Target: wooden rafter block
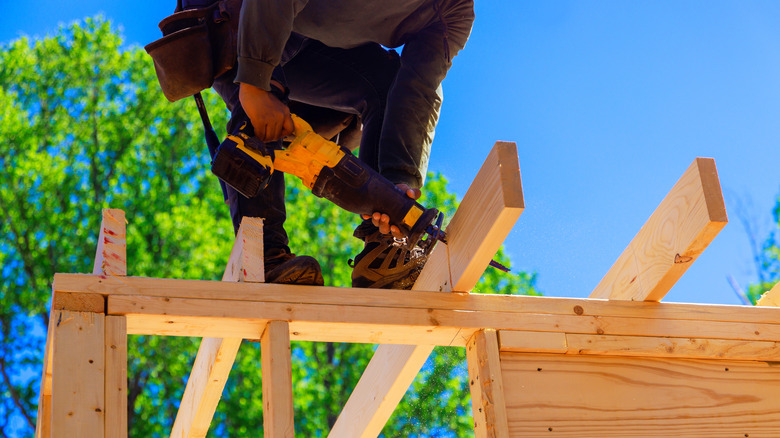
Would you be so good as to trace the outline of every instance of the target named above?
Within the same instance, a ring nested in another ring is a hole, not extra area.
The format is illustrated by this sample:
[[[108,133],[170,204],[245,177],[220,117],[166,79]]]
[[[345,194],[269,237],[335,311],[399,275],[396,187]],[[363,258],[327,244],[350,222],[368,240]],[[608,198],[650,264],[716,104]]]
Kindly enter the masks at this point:
[[[710,158],[696,158],[617,260],[589,297],[639,301],[660,301],[727,223],[725,206],[714,160]]]
[[[475,434],[475,438],[508,438],[508,427],[502,377],[501,372],[498,342],[495,330],[485,329],[475,333],[469,341],[466,347],[469,379]]]
[[[182,437],[193,438],[206,436],[240,346],[242,341],[241,337],[218,338],[214,337],[204,337],[201,342],[171,433],[171,437]],[[222,282],[264,282],[263,245],[263,230],[262,219],[245,217],[242,221],[233,246],[230,257],[222,278]],[[266,322],[258,323],[254,320],[250,325],[253,338],[260,338]],[[144,324],[146,329],[155,329],[153,324]],[[220,324],[220,328],[230,327],[232,323]],[[172,324],[164,323],[163,326]]]
[[[104,438],[105,412],[105,359],[104,354],[105,314],[62,310],[58,312],[58,318],[54,323],[53,367],[57,371],[53,374],[52,391],[52,436],[56,438],[69,438],[73,437],[96,438]]]
[[[474,287],[524,209],[524,203],[516,145],[509,142],[497,142],[487,157],[447,228],[448,245],[440,244],[434,250],[414,286],[413,290],[431,290],[468,292]],[[377,437],[405,392],[409,387],[432,351],[432,345],[379,345],[371,360],[331,431],[328,437]]]
[[[261,356],[263,407],[263,421],[264,437],[269,438],[294,438],[294,423],[290,340],[288,323],[284,321],[271,321],[262,336],[261,341]]]
[[[94,266],[93,270],[93,274],[115,275],[122,276],[127,275],[126,251],[126,222],[124,210],[118,209],[103,209],[102,213],[103,217],[100,230]]]

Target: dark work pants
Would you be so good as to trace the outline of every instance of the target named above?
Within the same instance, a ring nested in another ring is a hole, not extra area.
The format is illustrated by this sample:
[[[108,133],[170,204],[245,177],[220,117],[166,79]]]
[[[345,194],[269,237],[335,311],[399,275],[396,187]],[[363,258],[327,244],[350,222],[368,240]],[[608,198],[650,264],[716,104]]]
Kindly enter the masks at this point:
[[[389,51],[377,44],[369,44],[351,49],[341,49],[328,47],[317,41],[303,38],[294,33],[285,49],[281,65],[274,73],[274,78],[285,84],[290,90],[290,98],[311,105],[333,109],[362,116],[363,129],[359,158],[378,172],[379,142],[384,118],[388,92],[394,81],[400,65],[399,56],[393,51]],[[287,234],[283,227],[286,216],[284,200],[284,177],[282,172],[275,172],[267,188],[257,197],[248,199],[228,186],[227,193],[231,216],[236,232],[243,216],[264,217],[264,244],[266,249],[283,249],[289,251]],[[213,88],[222,97],[232,114],[228,127],[229,132],[235,131],[246,118],[238,97],[238,84],[233,83],[234,71],[230,71],[215,81]]]

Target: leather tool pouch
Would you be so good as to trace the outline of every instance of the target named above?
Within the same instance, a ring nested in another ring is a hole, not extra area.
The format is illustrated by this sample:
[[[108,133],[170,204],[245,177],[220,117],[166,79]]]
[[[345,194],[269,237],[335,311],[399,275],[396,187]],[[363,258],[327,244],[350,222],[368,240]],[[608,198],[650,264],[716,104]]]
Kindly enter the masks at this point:
[[[183,10],[179,6],[174,14],[163,19],[159,24],[163,37],[145,46],[145,50],[152,57],[159,82],[165,97],[172,102],[193,95],[212,86],[215,78],[233,68],[237,58],[237,31],[242,0],[220,0],[207,7]]]

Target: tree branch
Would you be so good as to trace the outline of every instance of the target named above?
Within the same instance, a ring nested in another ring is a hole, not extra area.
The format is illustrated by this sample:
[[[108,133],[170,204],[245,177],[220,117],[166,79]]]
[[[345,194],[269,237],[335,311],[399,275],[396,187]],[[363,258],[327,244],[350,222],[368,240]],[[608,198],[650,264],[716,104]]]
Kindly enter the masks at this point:
[[[35,430],[36,423],[35,419],[32,418],[27,410],[21,401],[20,397],[18,393],[15,388],[14,388],[6,369],[6,364],[4,357],[0,357],[0,373],[2,376],[4,382],[9,389],[12,399],[17,408],[30,426]]]

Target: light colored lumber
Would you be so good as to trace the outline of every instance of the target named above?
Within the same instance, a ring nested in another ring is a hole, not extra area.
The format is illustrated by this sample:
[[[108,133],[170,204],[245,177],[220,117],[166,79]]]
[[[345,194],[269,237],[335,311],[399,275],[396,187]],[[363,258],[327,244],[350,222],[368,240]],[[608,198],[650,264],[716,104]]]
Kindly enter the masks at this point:
[[[234,282],[238,281],[243,282],[257,282],[261,283],[265,281],[264,262],[263,233],[263,218],[243,217],[233,245],[226,269],[223,275],[222,281]]]
[[[200,345],[196,360],[193,366],[179,409],[171,435],[177,437],[192,437],[196,436],[205,437],[207,433],[227,378],[241,343],[241,338],[204,338]]]
[[[780,307],[780,282],[779,282],[773,286],[771,290],[763,294],[756,304],[758,306],[776,307]]]
[[[119,209],[102,209],[102,220],[93,270],[93,274],[97,274],[123,276],[127,275],[126,256],[126,222],[124,210]]]
[[[777,395],[780,391],[777,366],[763,362],[741,362],[701,360],[501,353],[501,361],[510,437],[663,437],[764,437],[777,436],[780,429],[780,413],[777,408]]]
[[[171,437],[205,438],[243,338],[230,330],[239,322],[232,319],[230,323],[217,325],[223,333],[211,333],[212,336],[222,334],[227,336],[203,338],[194,362],[171,433]],[[249,282],[264,281],[263,245],[263,222],[261,218],[244,217],[241,223],[222,280],[224,282],[244,281]],[[264,329],[265,322],[254,321],[248,324],[252,338],[258,338]],[[159,321],[137,324],[147,330],[161,325],[169,330],[172,325],[169,321],[161,322]]]
[[[91,438],[104,438],[105,402],[104,380],[105,376],[104,336],[105,332],[105,315],[91,312],[75,312],[62,310],[55,322],[54,337],[53,367],[56,371],[53,375],[52,398],[52,436],[66,438],[76,437]]]
[[[245,320],[281,320],[308,323],[312,339],[297,338],[304,340],[316,340],[316,329],[328,334],[335,325],[339,331],[373,324],[376,328],[371,339],[378,339],[379,332],[390,332],[403,327],[403,334],[417,333],[417,345],[428,345],[441,338],[440,330],[449,330],[455,337],[449,345],[463,346],[472,332],[484,328],[511,330],[590,334],[597,335],[621,335],[761,341],[780,341],[780,318],[773,323],[755,323],[748,319],[753,310],[768,310],[745,306],[740,314],[745,316],[744,321],[718,321],[643,317],[639,315],[631,317],[618,317],[594,315],[557,315],[495,310],[491,311],[468,311],[432,308],[422,309],[395,308],[389,307],[324,305],[304,303],[277,303],[223,300],[197,300],[159,297],[109,296],[108,314],[127,315],[129,331],[131,326],[141,326],[150,321],[175,321],[174,316],[207,317],[211,324],[229,323],[237,318]],[[344,342],[367,342],[366,334],[356,333]],[[779,318],[780,309],[771,307]],[[180,335],[190,335],[182,329]]]
[[[99,313],[105,313],[105,309],[106,301],[104,296],[100,294],[90,293],[78,293],[58,292],[53,294],[52,305],[52,310],[64,310],[79,311]]]
[[[714,160],[710,158],[696,158],[670,191],[591,294],[591,298],[606,298],[618,300],[646,301],[660,301],[727,223],[727,216]]]
[[[475,434],[475,438],[508,438],[508,428],[498,345],[496,331],[491,329],[477,331],[466,346],[469,381]]]
[[[128,392],[127,387],[127,339],[126,318],[122,316],[106,316],[105,323],[105,437],[126,438],[128,430],[127,407]]]
[[[291,353],[289,331],[286,321],[271,321],[261,338],[261,359],[263,403],[263,421],[264,437],[269,438],[294,438],[294,422],[291,365]]]
[[[574,316],[594,316],[641,317],[656,319],[693,320],[769,323],[778,323],[778,310],[770,307],[761,307],[734,305],[673,303],[669,302],[630,302],[613,300],[572,298],[433,292],[422,290],[409,291],[403,290],[368,289],[252,283],[231,283],[215,281],[125,277],[121,278],[79,274],[56,274],[54,281],[55,292],[92,293],[108,296],[112,295],[245,301],[254,301],[272,303],[303,303],[342,306],[384,307],[418,309],[442,309],[472,311],[492,311]]]
[[[566,353],[570,351],[567,342],[567,334],[562,332],[546,332],[524,331],[502,330],[498,334],[499,349],[502,351],[515,352],[557,353]]]
[[[499,334],[500,351],[511,352],[557,353],[567,354],[653,357],[737,360],[780,361],[780,342],[772,341],[750,341],[744,340],[646,336],[602,335],[566,333],[510,331],[503,330]]]
[[[440,244],[434,250],[414,286],[413,290],[454,291],[468,292],[474,287],[524,209],[524,204],[516,145],[508,142],[497,142],[487,157],[446,230],[448,245]],[[371,360],[331,431],[328,437],[376,437],[432,351],[432,346],[379,345]],[[382,382],[381,387],[377,387],[378,380]]]

